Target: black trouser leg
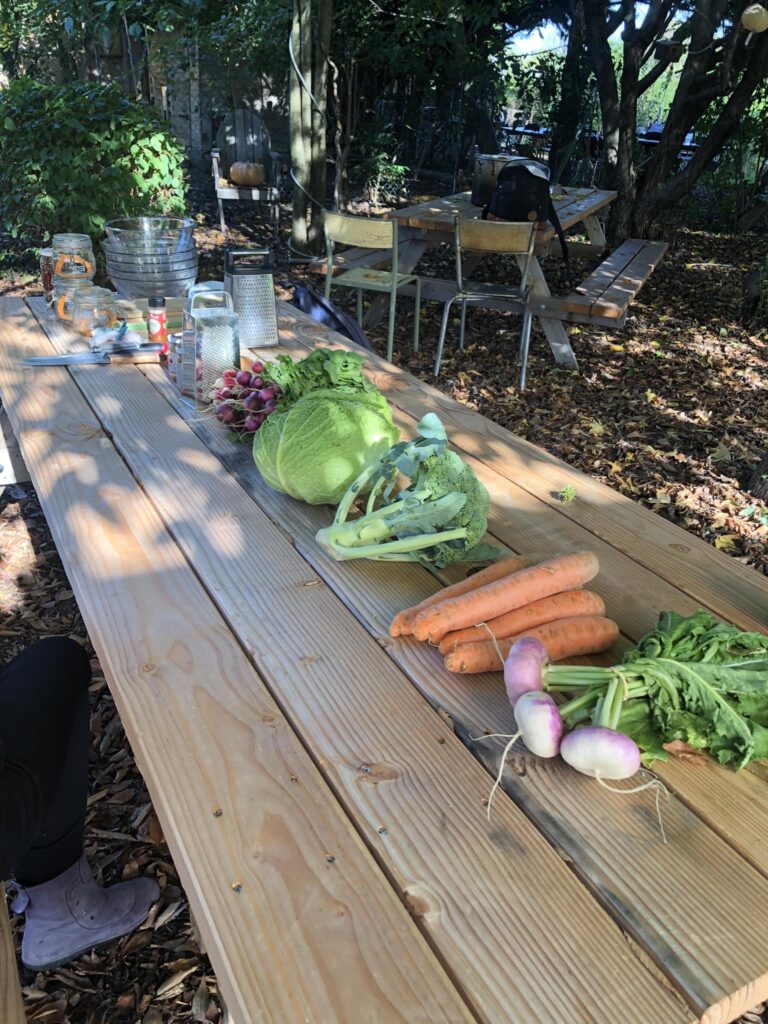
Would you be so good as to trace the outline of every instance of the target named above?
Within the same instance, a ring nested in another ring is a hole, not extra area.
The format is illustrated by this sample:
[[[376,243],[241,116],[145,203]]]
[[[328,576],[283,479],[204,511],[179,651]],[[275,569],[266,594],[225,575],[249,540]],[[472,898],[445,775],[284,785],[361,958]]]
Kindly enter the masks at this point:
[[[0,771],[0,823],[4,826],[0,835],[0,879],[13,868],[20,883],[34,886],[57,876],[79,858],[82,848],[82,835],[87,795],[89,740],[88,686],[91,676],[88,656],[81,646],[67,638],[49,638],[30,647],[0,672],[0,733],[6,762]]]

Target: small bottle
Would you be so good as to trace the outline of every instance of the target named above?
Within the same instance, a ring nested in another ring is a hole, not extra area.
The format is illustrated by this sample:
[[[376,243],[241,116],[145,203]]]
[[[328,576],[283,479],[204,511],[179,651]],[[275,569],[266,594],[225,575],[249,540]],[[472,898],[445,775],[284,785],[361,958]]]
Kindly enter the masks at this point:
[[[167,355],[168,351],[166,305],[165,298],[161,296],[154,296],[149,298],[148,307],[148,334],[150,343],[162,343],[162,354]]]

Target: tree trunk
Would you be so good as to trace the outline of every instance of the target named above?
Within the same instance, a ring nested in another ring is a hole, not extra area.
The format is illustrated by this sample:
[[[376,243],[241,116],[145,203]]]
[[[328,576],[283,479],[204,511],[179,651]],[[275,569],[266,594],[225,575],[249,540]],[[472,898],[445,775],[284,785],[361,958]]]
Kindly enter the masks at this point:
[[[317,28],[312,61],[312,89],[315,101],[312,106],[310,171],[311,218],[308,230],[308,249],[315,255],[321,254],[323,247],[323,222],[326,197],[326,169],[327,143],[326,120],[330,42],[333,7],[333,0],[318,0],[316,23]]]
[[[293,59],[291,66],[289,103],[291,162],[296,181],[294,186],[291,245],[298,254],[308,255],[308,228],[307,221],[308,205],[307,194],[310,184],[311,142],[311,101],[301,80],[311,89],[311,0],[294,0],[291,36]]]
[[[768,67],[768,35],[762,35],[754,42],[748,65],[706,137],[683,171],[666,180],[659,181],[659,173],[647,176],[640,191],[634,218],[636,229],[645,232],[656,217],[688,194],[696,182],[737,129],[742,116],[749,105],[758,86],[764,78]],[[675,125],[675,137],[685,128],[682,139],[691,127]]]
[[[571,16],[566,54],[563,65],[560,86],[560,96],[556,114],[548,161],[552,181],[568,184],[564,173],[579,139],[579,133],[582,126],[582,107],[588,70],[585,66],[585,30],[583,6],[574,1],[571,5]]]

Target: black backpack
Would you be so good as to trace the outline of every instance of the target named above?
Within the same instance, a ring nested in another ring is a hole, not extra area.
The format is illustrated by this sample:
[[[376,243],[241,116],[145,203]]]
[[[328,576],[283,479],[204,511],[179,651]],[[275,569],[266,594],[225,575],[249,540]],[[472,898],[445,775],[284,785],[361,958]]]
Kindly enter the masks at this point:
[[[489,212],[499,219],[516,222],[534,221],[551,222],[560,242],[564,260],[568,259],[564,233],[550,195],[549,186],[549,169],[541,162],[525,158],[516,158],[508,162],[499,172],[494,190],[488,203],[483,209],[482,218],[486,220]]]

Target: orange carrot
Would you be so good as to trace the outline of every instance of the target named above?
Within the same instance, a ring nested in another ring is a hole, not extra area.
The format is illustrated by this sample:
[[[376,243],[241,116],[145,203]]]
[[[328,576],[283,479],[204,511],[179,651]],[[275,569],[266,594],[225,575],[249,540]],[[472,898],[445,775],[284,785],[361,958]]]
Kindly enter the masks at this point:
[[[466,628],[560,592],[577,588],[589,582],[598,573],[599,563],[595,553],[585,551],[556,558],[532,567],[523,569],[509,576],[453,599],[444,600],[419,612],[413,620],[412,633],[418,639],[439,643],[448,632]]]
[[[392,637],[411,634],[412,620],[419,612],[444,600],[460,596],[487,584],[503,578],[529,565],[529,561],[517,556],[512,556],[505,559],[495,562],[483,569],[468,576],[464,579],[437,592],[415,606],[397,613],[388,629]]]
[[[489,641],[463,645],[445,657],[445,667],[451,671],[470,674],[503,669],[497,645],[504,659],[507,655],[513,643],[524,636],[539,639],[547,650],[550,661],[557,661],[578,655],[598,653],[609,649],[619,636],[619,626],[611,620],[600,616],[585,616],[557,620],[528,630],[516,636],[504,638],[496,643]]]
[[[587,590],[575,590],[552,595],[518,609],[513,610],[490,620],[487,623],[448,633],[439,644],[440,653],[447,654],[464,644],[490,640],[492,635],[498,639],[519,635],[524,631],[559,619],[588,616],[605,616],[604,601],[597,595]]]

